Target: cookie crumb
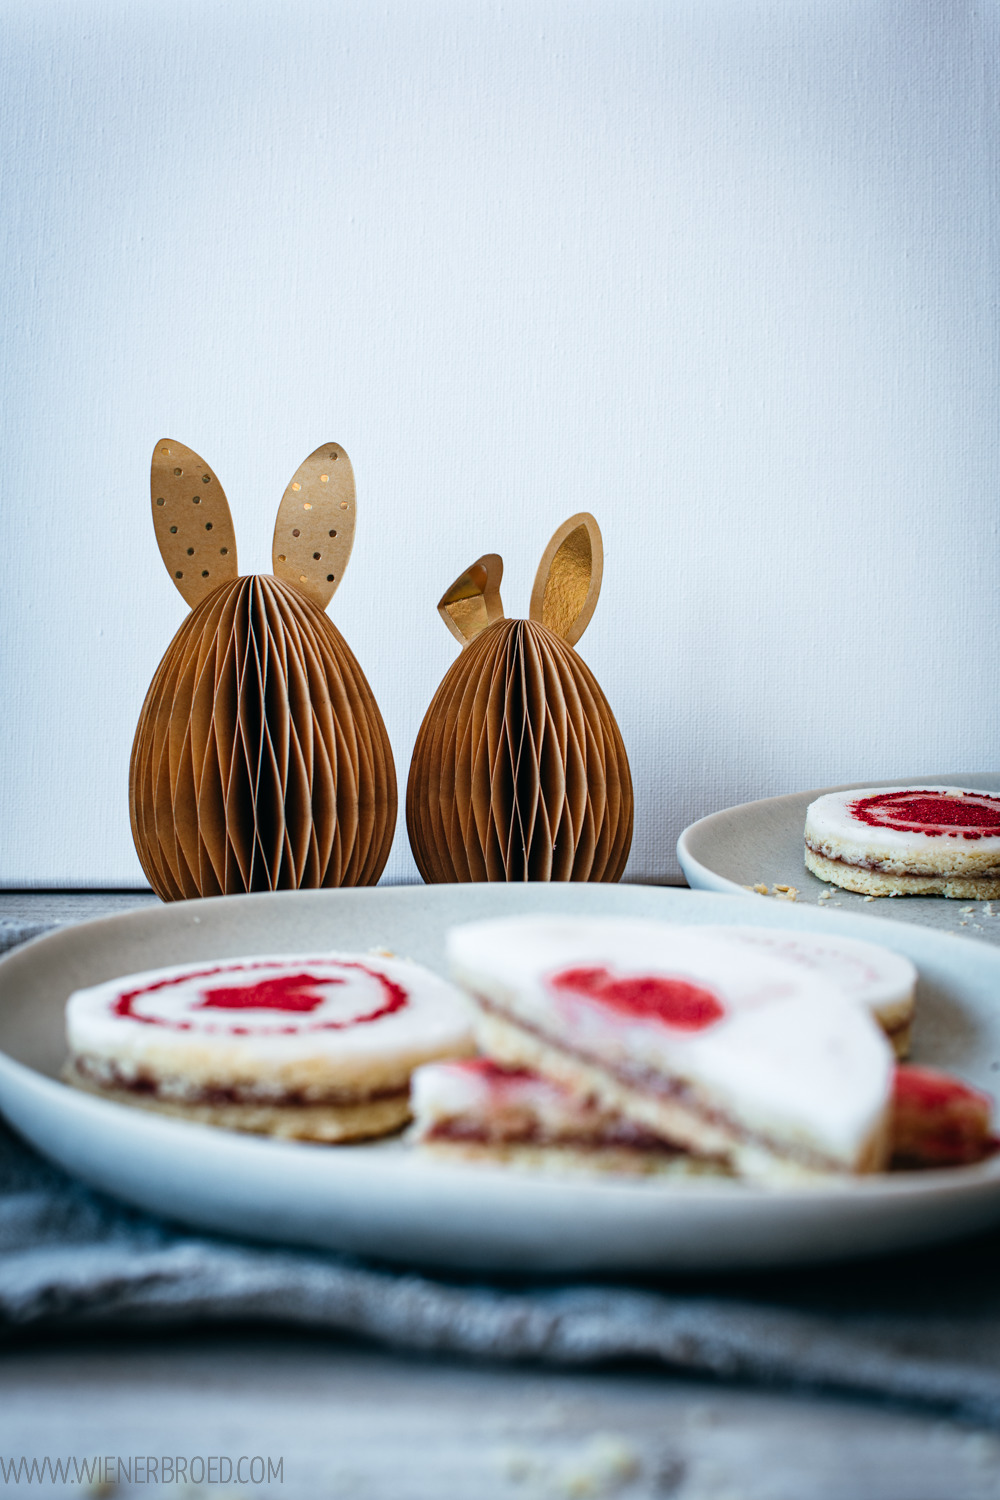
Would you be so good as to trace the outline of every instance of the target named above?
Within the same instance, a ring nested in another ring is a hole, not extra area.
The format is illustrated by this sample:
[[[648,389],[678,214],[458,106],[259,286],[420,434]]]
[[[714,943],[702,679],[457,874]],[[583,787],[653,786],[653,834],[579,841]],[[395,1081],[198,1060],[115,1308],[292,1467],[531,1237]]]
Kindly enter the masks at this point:
[[[640,1471],[639,1457],[632,1445],[617,1436],[600,1434],[592,1438],[578,1459],[563,1468],[556,1476],[556,1490],[571,1500],[583,1500],[583,1497],[612,1495],[635,1479]]]
[[[781,884],[776,884],[773,889],[776,899],[786,901],[796,901],[798,893],[797,887]]]
[[[752,887],[753,891],[764,896],[768,895],[768,888],[766,884],[758,883]]]

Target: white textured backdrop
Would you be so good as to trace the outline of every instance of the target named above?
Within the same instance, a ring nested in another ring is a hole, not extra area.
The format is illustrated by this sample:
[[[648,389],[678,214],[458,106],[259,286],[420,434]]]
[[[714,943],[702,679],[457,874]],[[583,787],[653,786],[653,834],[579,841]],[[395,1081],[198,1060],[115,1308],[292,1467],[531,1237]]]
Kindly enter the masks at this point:
[[[619,716],[637,787],[631,877],[670,875],[677,831],[709,809],[786,790],[924,771],[1000,770],[997,275],[1000,11],[992,4],[810,0],[273,0],[62,0],[5,0],[1,17],[4,239],[0,300],[4,353],[0,576],[3,687],[0,884],[141,884],[128,826],[127,771],[132,732],[150,675],[185,610],[159,562],[148,509],[148,463],[155,438],[177,437],[215,467],[234,508],[243,569],[266,569],[276,504],[294,467],[321,440],[343,441],[359,476],[359,532],[350,570],[330,609],[369,676],[393,739],[401,788],[420,716],[457,649],[433,608],[444,587],[483,550],[505,555],[507,612],[525,613],[533,570],[551,530],[573,510],[592,508],[606,535],[604,595],[581,647]],[[414,877],[402,816],[387,877]]]

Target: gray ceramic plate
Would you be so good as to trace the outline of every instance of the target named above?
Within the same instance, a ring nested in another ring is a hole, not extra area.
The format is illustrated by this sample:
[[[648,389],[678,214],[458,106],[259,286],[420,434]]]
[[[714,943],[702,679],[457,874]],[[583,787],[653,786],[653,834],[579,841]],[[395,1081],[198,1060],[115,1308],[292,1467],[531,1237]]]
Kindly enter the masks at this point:
[[[209,1230],[440,1265],[578,1272],[600,1269],[726,1269],[821,1261],[932,1243],[1000,1220],[1000,1160],[969,1169],[832,1182],[819,1188],[768,1192],[723,1182],[660,1183],[545,1176],[487,1167],[447,1166],[423,1159],[401,1141],[341,1148],[277,1142],[186,1123],[94,1098],[61,1085],[64,1002],[74,987],[168,963],[267,952],[386,946],[440,969],[444,930],[454,922],[528,910],[649,916],[689,923],[759,923],[796,930],[815,928],[874,939],[911,956],[921,972],[915,1055],[955,1068],[975,1083],[994,1088],[1000,1067],[1000,950],[914,927],[764,900],[640,886],[491,886],[388,888],[233,897],[145,909],[83,924],[40,938],[0,960],[0,1109],[37,1148],[82,1179],[142,1208]]]
[[[932,896],[868,899],[822,882],[804,867],[803,834],[807,805],[827,792],[866,787],[918,785],[956,785],[1000,794],[1000,774],[967,773],[851,783],[752,802],[709,815],[686,828],[677,840],[678,859],[689,885],[696,890],[746,894],[746,889],[762,882],[771,890],[776,883],[797,887],[797,904],[817,904],[822,893],[834,893],[823,905],[862,915],[873,915],[932,927],[938,930],[1000,942],[1000,901],[994,917],[983,904]]]

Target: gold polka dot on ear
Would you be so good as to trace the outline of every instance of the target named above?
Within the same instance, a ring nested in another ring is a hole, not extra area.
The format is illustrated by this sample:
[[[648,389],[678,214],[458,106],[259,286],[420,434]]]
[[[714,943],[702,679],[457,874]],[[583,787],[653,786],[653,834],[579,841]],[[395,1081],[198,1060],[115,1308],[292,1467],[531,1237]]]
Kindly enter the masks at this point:
[[[185,600],[192,609],[216,588],[238,576],[235,529],[226,497],[220,482],[195,451],[176,441],[162,438],[154,448],[151,465],[151,500],[155,534],[165,568]]]
[[[283,494],[276,521],[271,556],[275,575],[298,589],[320,608],[325,609],[342,579],[353,547],[355,514],[355,483],[350,458],[339,444],[327,443],[316,449],[300,466]]]

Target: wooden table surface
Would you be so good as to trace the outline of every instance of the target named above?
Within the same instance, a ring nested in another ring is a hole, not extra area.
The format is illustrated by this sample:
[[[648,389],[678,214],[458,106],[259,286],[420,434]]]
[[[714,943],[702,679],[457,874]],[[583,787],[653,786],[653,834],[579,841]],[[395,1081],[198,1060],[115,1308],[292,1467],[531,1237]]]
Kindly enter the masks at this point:
[[[16,1342],[0,1353],[0,1493],[38,1496],[171,1494],[196,1500],[213,1495],[321,1500],[593,1500],[662,1500],[1000,1500],[1000,1435],[913,1409],[823,1395],[781,1392],[680,1378],[655,1368],[565,1371],[401,1354],[350,1341],[275,1330],[204,1330]],[[72,921],[156,900],[134,893],[0,893],[0,944],[54,922]],[[2,1477],[10,1458],[44,1459],[91,1461],[97,1454],[129,1464],[113,1491],[82,1481]],[[163,1484],[163,1458],[195,1460],[182,1481]],[[236,1473],[239,1458],[271,1460],[271,1478],[263,1464]],[[198,1459],[230,1460],[231,1479],[223,1463],[199,1470]]]

